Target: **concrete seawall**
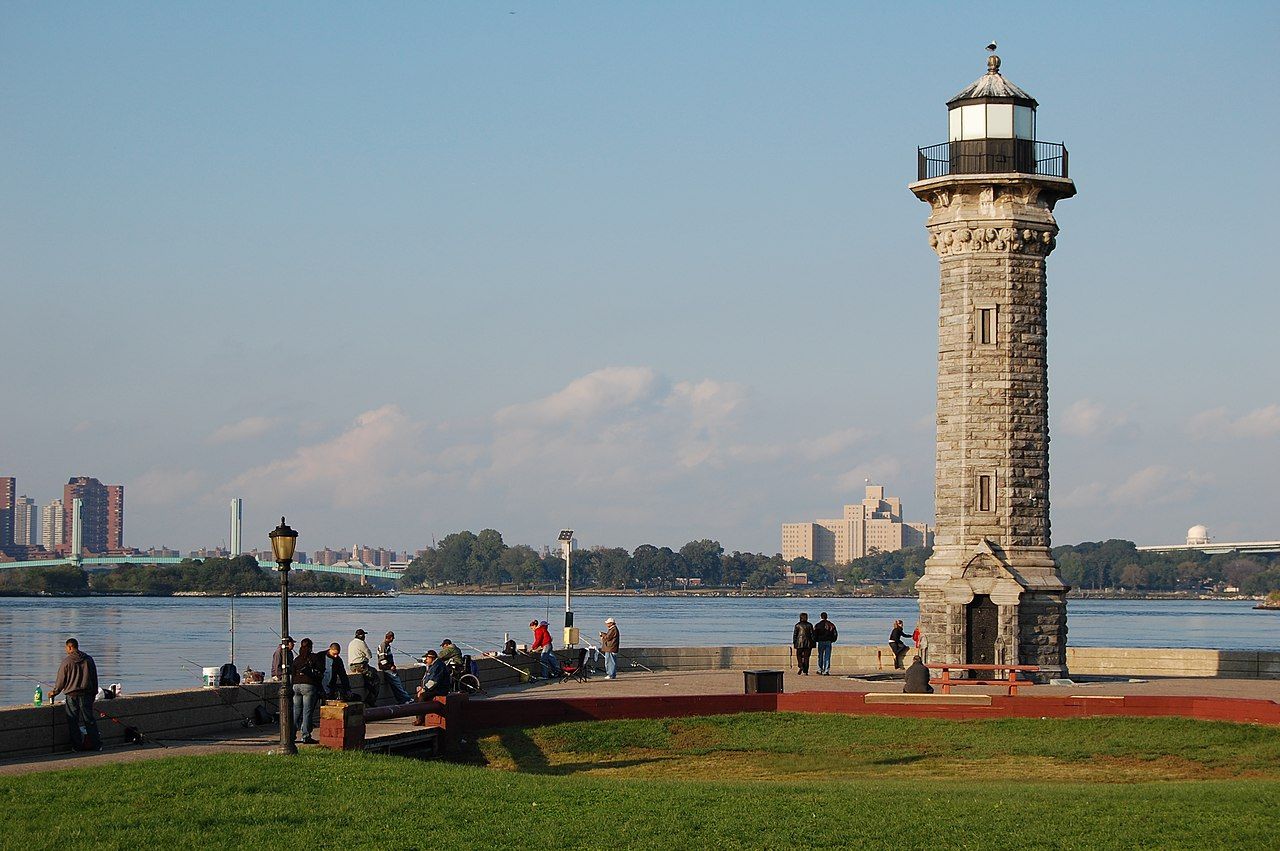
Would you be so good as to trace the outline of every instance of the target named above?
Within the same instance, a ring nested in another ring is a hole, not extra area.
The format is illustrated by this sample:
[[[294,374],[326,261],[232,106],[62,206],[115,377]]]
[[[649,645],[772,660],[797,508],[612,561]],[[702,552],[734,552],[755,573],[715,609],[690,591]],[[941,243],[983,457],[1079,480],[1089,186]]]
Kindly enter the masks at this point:
[[[135,727],[151,740],[192,740],[236,730],[262,704],[274,711],[278,698],[278,683],[138,694],[96,703],[96,707],[120,721],[98,718],[104,743],[109,747],[126,743],[126,726]],[[1235,679],[1280,679],[1280,652],[1197,650],[1153,648],[1068,648],[1069,671],[1077,676],[1192,677]],[[763,647],[709,647],[623,648],[619,669],[625,674],[635,662],[658,671],[789,669],[790,656],[785,646]],[[70,747],[63,706],[0,708],[0,760],[67,751]],[[892,668],[892,654],[881,646],[836,645],[833,654],[833,671],[854,673]],[[494,689],[521,683],[523,674],[492,658],[477,659],[483,686]],[[410,693],[421,680],[423,667],[401,669],[400,675]],[[505,660],[526,673],[538,674],[537,662]],[[577,654],[560,651],[561,659]]]

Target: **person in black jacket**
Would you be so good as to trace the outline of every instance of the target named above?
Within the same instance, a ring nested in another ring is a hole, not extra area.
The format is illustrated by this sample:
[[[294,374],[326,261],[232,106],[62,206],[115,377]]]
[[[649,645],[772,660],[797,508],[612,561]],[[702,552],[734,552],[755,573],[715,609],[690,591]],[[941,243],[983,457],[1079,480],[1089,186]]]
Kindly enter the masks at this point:
[[[894,669],[904,669],[903,658],[908,647],[902,640],[904,629],[903,620],[895,620],[894,625],[889,638],[889,646],[894,654]]]
[[[910,694],[920,694],[933,693],[934,689],[929,682],[929,671],[922,662],[920,656],[916,655],[910,667],[906,670],[904,687],[903,692]]]
[[[793,645],[796,655],[798,674],[807,676],[809,672],[809,663],[812,650],[815,644],[813,624],[809,623],[807,613],[800,613],[799,620],[793,630]]]
[[[330,643],[327,654],[322,658],[324,666],[321,683],[322,692],[325,699],[347,699],[351,692],[349,678],[342,657],[342,649],[340,643]]]
[[[311,737],[314,710],[317,705],[317,694],[324,672],[324,662],[320,656],[312,652],[314,642],[309,638],[304,638],[299,645],[299,651],[292,661],[293,705],[295,728],[302,736],[302,742],[306,744],[317,744]]]
[[[822,612],[820,621],[813,628],[818,655],[818,675],[830,675],[832,646],[839,636],[836,626],[829,620],[827,612]]]
[[[419,701],[425,701],[437,696],[443,696],[448,694],[451,682],[451,675],[448,663],[438,658],[436,651],[432,650],[427,652],[423,660],[428,667],[423,679],[422,685],[417,688],[416,693]]]

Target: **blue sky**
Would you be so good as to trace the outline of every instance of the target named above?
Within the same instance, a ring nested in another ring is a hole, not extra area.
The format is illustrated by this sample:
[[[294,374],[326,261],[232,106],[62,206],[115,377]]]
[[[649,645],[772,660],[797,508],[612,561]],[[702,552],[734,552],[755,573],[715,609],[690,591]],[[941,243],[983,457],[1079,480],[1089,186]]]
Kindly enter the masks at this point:
[[[778,550],[778,523],[835,514],[872,477],[903,498],[910,519],[931,519],[937,266],[923,227],[927,209],[909,193],[916,147],[946,139],[945,100],[985,70],[984,44],[997,37],[1006,75],[1040,100],[1039,137],[1067,142],[1079,195],[1057,208],[1062,233],[1050,263],[1051,455],[1054,543],[1116,537],[1168,543],[1202,522],[1220,539],[1280,538],[1280,399],[1277,277],[1273,263],[1280,16],[1275,4],[1048,4],[993,22],[954,6],[833,3],[510,3],[495,4],[6,4],[0,15],[0,272],[5,350],[0,467],[42,503],[80,473],[127,485],[127,544],[189,547],[226,540],[225,500],[244,496],[248,543],[286,513],[307,548],[365,543],[414,548],[457,528],[500,528],[509,540],[541,544],[572,524],[584,544],[672,544],[709,535],[732,549]]]

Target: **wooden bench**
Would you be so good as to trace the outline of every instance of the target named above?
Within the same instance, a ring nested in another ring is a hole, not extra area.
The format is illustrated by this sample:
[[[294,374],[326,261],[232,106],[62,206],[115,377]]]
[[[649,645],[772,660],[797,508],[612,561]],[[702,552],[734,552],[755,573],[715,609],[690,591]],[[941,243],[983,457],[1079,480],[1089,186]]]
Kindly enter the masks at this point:
[[[930,679],[930,683],[941,686],[943,694],[950,694],[951,687],[955,685],[994,686],[1007,687],[1009,696],[1017,695],[1019,685],[1029,686],[1035,683],[1018,679],[1019,672],[1038,672],[1040,667],[1033,665],[994,665],[972,664],[927,664],[928,669],[941,671],[941,679]],[[953,669],[976,673],[988,672],[992,674],[1007,672],[1007,678],[974,679],[975,678],[952,679],[950,674]]]

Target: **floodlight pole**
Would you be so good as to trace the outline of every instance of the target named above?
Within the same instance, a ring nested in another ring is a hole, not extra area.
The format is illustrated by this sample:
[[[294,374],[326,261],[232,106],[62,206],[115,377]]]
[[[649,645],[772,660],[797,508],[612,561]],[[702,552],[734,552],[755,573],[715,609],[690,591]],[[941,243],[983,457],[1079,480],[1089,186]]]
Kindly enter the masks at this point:
[[[571,592],[570,588],[571,576],[571,541],[563,541],[562,546],[564,554],[565,568],[565,613],[571,612]]]
[[[566,647],[573,646],[577,643],[571,641],[572,632],[571,581],[571,554],[574,532],[570,529],[565,529],[560,532],[558,539],[561,545],[565,562],[565,630],[564,635]]]

